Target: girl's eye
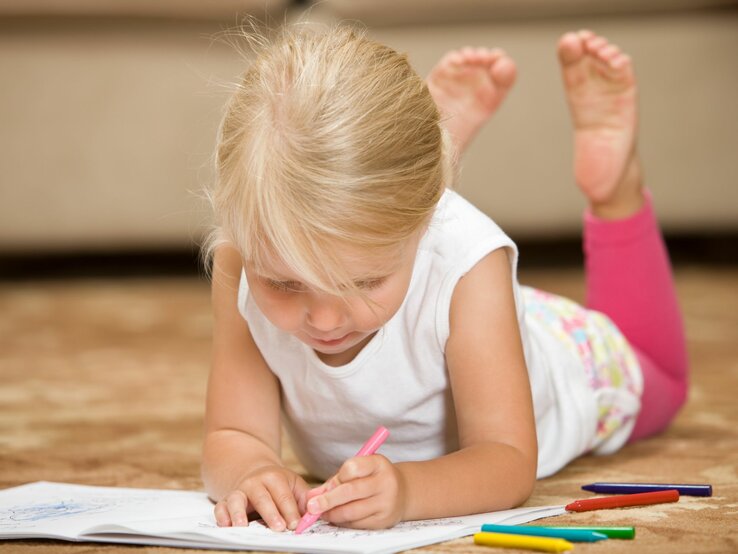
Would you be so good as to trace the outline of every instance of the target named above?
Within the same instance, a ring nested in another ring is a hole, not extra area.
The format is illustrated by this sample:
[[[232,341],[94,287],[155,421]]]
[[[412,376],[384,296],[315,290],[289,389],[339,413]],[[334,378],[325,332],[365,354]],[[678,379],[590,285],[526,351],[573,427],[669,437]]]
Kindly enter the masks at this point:
[[[381,286],[385,281],[385,277],[381,278],[371,279],[360,281],[355,282],[355,285],[359,288],[365,290],[370,290],[375,289]]]
[[[294,281],[278,281],[270,279],[265,279],[267,286],[275,290],[282,292],[300,292],[304,290],[304,286],[300,282]]]

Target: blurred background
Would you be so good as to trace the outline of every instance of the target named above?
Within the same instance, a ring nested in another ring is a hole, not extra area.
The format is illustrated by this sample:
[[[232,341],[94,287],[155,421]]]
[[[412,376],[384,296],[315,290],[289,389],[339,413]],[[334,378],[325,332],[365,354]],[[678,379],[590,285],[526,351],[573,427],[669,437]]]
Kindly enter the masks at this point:
[[[446,51],[467,45],[502,47],[518,62],[518,81],[499,112],[471,146],[463,162],[459,191],[491,216],[519,243],[521,282],[583,302],[585,293],[580,240],[582,199],[573,182],[571,131],[555,53],[558,36],[570,30],[591,27],[633,55],[640,88],[640,148],[645,172],[675,265],[676,286],[683,310],[693,372],[689,403],[667,434],[629,447],[613,457],[581,458],[555,478],[539,481],[530,505],[551,505],[573,497],[575,483],[608,480],[711,482],[718,493],[706,503],[645,521],[639,534],[643,552],[672,552],[678,542],[683,552],[732,551],[735,507],[738,503],[738,437],[735,395],[738,377],[738,0],[251,0],[0,0],[0,488],[41,480],[111,486],[202,489],[199,471],[207,372],[211,358],[212,328],[209,285],[198,258],[198,246],[211,218],[199,192],[213,180],[212,159],[218,125],[230,91],[248,62],[223,35],[250,15],[275,26],[288,20],[351,21],[366,27],[371,36],[406,53],[423,76]],[[16,541],[7,548],[22,554],[57,554],[63,547],[50,541]],[[473,547],[461,540],[447,552],[469,553]],[[285,438],[285,463],[299,467]]]
[[[556,38],[568,30],[591,28],[611,39],[634,57],[641,95],[641,149],[645,171],[674,258],[720,263],[736,262],[738,223],[738,4],[733,0],[328,0],[317,2],[287,0],[2,0],[0,10],[0,275],[10,278],[198,272],[197,247],[210,219],[207,207],[199,191],[213,179],[212,156],[218,124],[231,86],[246,66],[242,55],[221,35],[249,15],[274,24],[301,19],[323,22],[350,20],[367,27],[371,36],[406,53],[422,76],[447,50],[464,46],[501,46],[517,61],[519,76],[514,90],[492,122],[474,142],[463,163],[459,191],[492,216],[522,247],[522,263],[559,263],[578,259],[582,200],[573,183],[571,133],[555,55]]]

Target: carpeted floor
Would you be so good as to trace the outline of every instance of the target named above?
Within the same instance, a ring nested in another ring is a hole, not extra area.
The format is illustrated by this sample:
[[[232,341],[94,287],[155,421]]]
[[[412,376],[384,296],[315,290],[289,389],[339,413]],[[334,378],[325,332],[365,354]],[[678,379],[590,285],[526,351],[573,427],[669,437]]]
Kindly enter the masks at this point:
[[[211,324],[207,283],[194,279],[168,279],[0,283],[0,488],[41,480],[112,486],[199,489],[199,453]],[[612,541],[576,547],[576,552],[606,554],[618,552],[738,552],[738,269],[679,268],[676,281],[685,314],[694,379],[689,402],[671,429],[662,436],[630,446],[610,457],[579,459],[555,476],[540,482],[527,505],[558,504],[587,495],[578,486],[596,480],[662,482],[708,482],[714,486],[713,498],[684,497],[675,504],[574,514],[551,520],[558,524],[636,525],[637,541]],[[36,541],[0,542],[1,552],[35,553],[141,552],[174,553],[177,549]],[[522,282],[582,300],[582,273],[570,269],[524,272]],[[427,552],[488,552],[466,538],[421,549]]]

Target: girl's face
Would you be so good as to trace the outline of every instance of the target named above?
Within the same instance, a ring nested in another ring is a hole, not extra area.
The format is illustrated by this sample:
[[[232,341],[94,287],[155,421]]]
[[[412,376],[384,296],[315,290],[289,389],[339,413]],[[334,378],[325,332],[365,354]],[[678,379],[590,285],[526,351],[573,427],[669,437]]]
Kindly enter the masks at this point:
[[[408,290],[420,236],[407,243],[396,257],[388,265],[388,259],[368,260],[348,251],[344,257],[351,270],[354,282],[364,293],[369,302],[357,295],[338,296],[316,290],[305,283],[278,260],[272,258],[267,268],[260,274],[246,264],[245,272],[253,299],[264,315],[278,328],[293,335],[312,348],[326,364],[336,366],[343,365],[351,361],[371,339],[374,335],[399,309]]]

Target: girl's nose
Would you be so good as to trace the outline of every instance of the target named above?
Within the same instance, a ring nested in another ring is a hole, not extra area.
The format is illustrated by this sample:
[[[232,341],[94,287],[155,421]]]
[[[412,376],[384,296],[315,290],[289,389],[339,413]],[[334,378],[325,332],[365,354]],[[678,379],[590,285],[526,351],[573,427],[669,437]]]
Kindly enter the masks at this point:
[[[309,325],[314,328],[321,331],[326,332],[339,328],[346,322],[346,305],[343,299],[337,297],[324,294],[313,294],[309,300],[306,318]]]

